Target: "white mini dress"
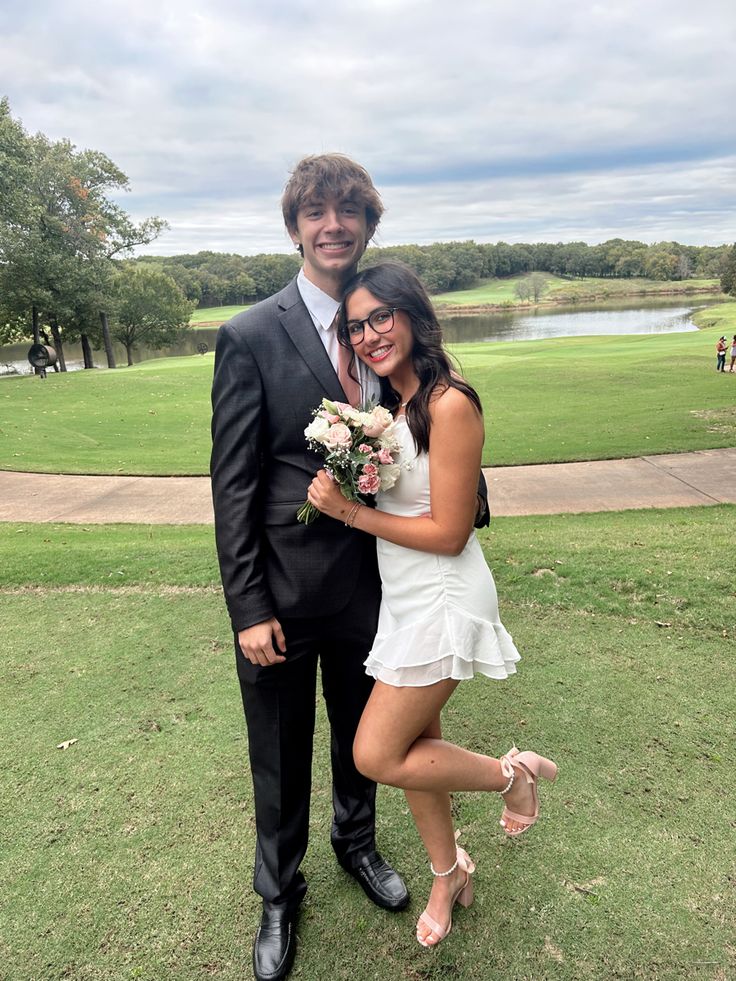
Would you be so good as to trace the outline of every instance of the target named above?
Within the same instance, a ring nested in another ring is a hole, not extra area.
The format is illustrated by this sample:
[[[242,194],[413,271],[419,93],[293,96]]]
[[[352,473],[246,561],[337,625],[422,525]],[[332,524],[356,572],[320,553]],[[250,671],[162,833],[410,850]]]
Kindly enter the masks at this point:
[[[377,548],[382,587],[382,596],[377,634],[365,665],[368,674],[386,684],[401,687],[427,686],[444,679],[467,679],[478,673],[501,680],[516,672],[515,664],[520,657],[511,637],[500,621],[495,583],[473,530],[463,550],[458,556],[439,555],[410,549],[377,538]],[[396,418],[396,435],[402,447],[398,458],[402,471],[394,487],[377,495],[377,509],[396,515],[418,517],[430,513],[429,456],[418,452],[404,415]]]

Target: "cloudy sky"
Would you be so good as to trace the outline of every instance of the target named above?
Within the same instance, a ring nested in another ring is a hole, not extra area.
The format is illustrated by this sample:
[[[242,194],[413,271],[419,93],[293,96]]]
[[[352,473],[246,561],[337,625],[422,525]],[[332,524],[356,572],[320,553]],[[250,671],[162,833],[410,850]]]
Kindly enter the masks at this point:
[[[673,239],[692,244],[719,244],[736,239],[736,4],[731,0],[647,0],[527,2],[504,0],[208,0],[4,0],[0,12],[0,90],[27,129],[103,151],[128,174],[132,186],[122,203],[137,220],[158,213],[172,228],[146,251],[163,254],[210,249],[248,254],[292,248],[280,221],[279,197],[289,170],[302,155],[334,150],[352,155],[369,169],[388,207],[377,240],[380,245],[473,238],[478,241],[599,241],[618,236],[650,242]]]

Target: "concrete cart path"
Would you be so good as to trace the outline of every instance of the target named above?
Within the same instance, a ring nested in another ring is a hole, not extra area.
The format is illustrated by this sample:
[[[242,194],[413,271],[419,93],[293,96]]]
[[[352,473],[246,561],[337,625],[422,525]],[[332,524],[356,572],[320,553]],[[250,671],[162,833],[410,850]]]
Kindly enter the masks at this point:
[[[613,511],[642,508],[736,503],[736,448],[593,462],[493,468],[485,469],[492,511],[495,516]],[[51,475],[0,471],[0,521],[66,522],[87,524],[132,523],[204,524],[213,522],[209,479],[205,477],[159,477]]]

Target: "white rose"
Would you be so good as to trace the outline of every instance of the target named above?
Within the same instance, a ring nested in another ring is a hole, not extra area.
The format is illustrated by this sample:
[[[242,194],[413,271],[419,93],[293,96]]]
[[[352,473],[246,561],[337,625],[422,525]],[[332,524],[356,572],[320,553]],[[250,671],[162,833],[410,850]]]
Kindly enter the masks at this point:
[[[345,405],[340,407],[340,414],[342,419],[354,425],[362,425],[364,413],[354,407],[349,405]]]
[[[391,489],[396,483],[400,475],[401,469],[400,465],[395,464],[379,465],[378,470],[381,483],[380,488],[383,491]]]
[[[320,443],[324,443],[324,438],[330,427],[329,421],[323,417],[317,416],[304,430],[305,437],[309,440],[313,440]]]
[[[377,442],[379,448],[385,449],[393,453],[399,451],[401,447],[395,434],[394,425],[392,424],[378,437]]]

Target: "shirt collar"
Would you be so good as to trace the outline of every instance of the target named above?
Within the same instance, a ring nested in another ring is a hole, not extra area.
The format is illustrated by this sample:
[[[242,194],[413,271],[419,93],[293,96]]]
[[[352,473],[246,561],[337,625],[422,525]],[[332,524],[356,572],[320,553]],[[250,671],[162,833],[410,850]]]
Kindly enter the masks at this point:
[[[330,330],[340,305],[339,301],[328,295],[308,279],[301,268],[297,277],[297,286],[303,301],[315,324],[324,330]]]

